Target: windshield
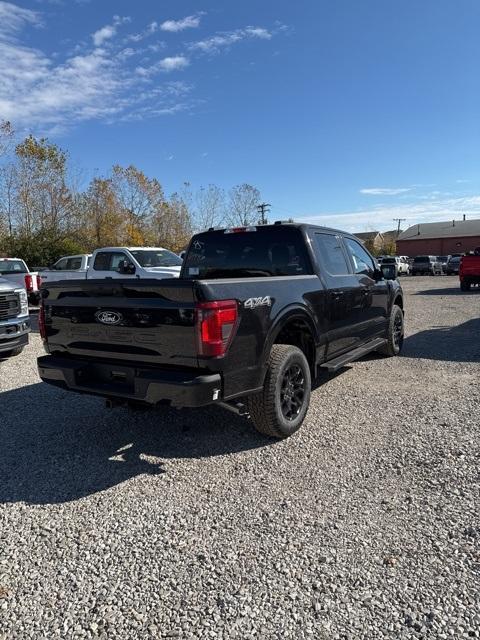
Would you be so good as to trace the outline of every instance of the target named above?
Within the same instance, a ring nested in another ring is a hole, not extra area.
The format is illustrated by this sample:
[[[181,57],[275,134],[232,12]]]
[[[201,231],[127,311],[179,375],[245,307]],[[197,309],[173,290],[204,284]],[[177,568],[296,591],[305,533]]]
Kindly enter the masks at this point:
[[[388,257],[390,258],[385,258],[382,260],[382,264],[391,264],[396,263],[396,258],[394,257]]]
[[[0,275],[6,275],[14,273],[28,273],[25,263],[21,260],[4,260],[0,259]]]
[[[451,258],[449,262],[452,263],[460,262],[461,257],[455,257]]]
[[[132,250],[130,252],[141,266],[146,268],[159,267],[165,267],[182,266],[182,260],[175,254],[165,249],[153,249],[151,250]]]
[[[302,275],[312,273],[311,264],[306,252],[303,238],[298,227],[275,226],[252,227],[250,231],[239,231],[221,230],[199,234],[193,238],[185,258],[182,278],[207,278],[258,277]]]
[[[429,262],[430,260],[429,256],[419,256],[414,258],[414,263]]]

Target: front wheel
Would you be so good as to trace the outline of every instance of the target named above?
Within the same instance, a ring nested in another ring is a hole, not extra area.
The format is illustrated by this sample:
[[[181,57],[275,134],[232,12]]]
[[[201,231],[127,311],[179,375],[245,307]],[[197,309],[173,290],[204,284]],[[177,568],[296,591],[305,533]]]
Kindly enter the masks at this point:
[[[390,316],[387,334],[387,343],[377,351],[386,356],[390,357],[398,355],[402,349],[404,338],[404,315],[402,309],[397,305],[393,305]]]
[[[302,425],[309,406],[311,390],[311,378],[309,365],[303,352],[295,346],[283,344],[277,344],[272,347],[269,357],[268,366],[263,388],[261,392],[248,397],[247,404],[255,428],[262,434],[278,438],[285,438],[296,432]]]

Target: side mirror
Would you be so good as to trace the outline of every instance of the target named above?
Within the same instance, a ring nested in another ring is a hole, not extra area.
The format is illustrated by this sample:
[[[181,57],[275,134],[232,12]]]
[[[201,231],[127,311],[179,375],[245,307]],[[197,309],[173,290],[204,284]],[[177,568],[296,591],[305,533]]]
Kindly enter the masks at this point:
[[[125,260],[119,263],[118,272],[124,275],[131,275],[135,274],[136,270],[136,268],[134,264],[125,259]]]
[[[389,280],[394,280],[396,279],[398,274],[397,271],[397,266],[394,264],[381,264],[380,267],[381,272],[384,279]]]

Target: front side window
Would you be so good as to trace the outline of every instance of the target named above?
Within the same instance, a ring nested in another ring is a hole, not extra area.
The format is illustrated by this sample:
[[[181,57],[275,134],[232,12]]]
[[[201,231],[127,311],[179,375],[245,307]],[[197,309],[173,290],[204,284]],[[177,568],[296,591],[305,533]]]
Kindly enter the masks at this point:
[[[330,275],[346,275],[350,272],[346,257],[340,240],[337,236],[325,233],[315,233],[316,246],[314,248],[316,253],[319,258],[320,262]]]
[[[96,271],[111,271],[118,272],[120,263],[121,263],[128,258],[123,252],[100,252],[96,254],[93,269]]]
[[[54,266],[55,270],[63,270],[67,269],[67,258],[63,258],[56,262]]]
[[[353,262],[355,273],[365,275],[372,277],[375,271],[375,266],[372,258],[362,246],[354,240],[349,238],[345,238],[345,241]]]
[[[181,266],[183,262],[181,258],[169,250],[163,249],[155,249],[153,250],[132,250],[131,253],[142,267],[148,268],[163,267]]]

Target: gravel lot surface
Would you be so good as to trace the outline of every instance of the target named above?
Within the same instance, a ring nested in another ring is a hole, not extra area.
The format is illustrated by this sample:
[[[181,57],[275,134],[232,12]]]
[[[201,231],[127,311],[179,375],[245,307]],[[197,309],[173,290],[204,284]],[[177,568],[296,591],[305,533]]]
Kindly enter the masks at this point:
[[[0,638],[176,638],[271,639],[480,638],[479,432],[480,428],[480,292],[460,293],[456,277],[402,279],[406,293],[407,335],[402,358],[385,359],[372,355],[324,381],[314,393],[308,419],[299,433],[284,442],[271,441],[257,434],[248,422],[220,409],[131,413],[123,409],[107,410],[101,400],[63,392],[38,382],[35,359],[43,351],[37,333],[22,356],[0,364]]]

